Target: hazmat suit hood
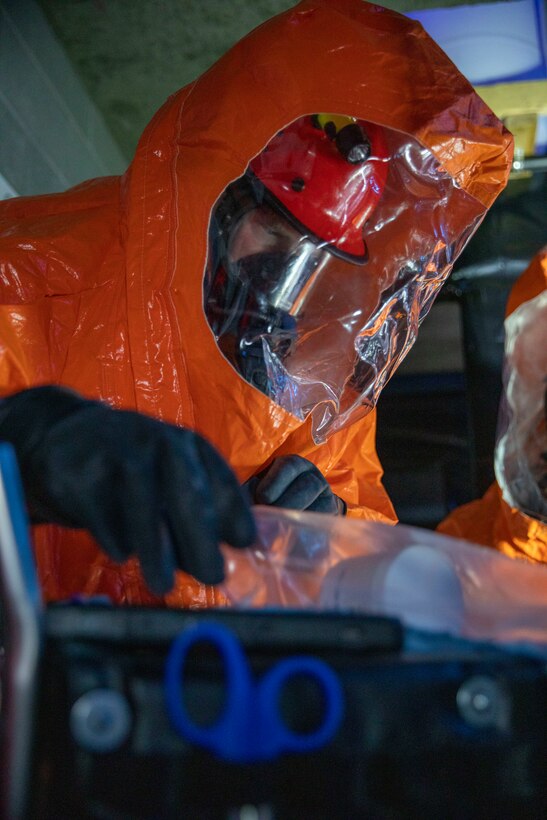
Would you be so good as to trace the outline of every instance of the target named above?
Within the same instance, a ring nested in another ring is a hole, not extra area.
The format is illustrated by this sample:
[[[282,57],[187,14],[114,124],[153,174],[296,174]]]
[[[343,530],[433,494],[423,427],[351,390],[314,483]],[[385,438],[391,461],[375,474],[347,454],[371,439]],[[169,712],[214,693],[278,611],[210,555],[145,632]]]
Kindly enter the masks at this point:
[[[251,159],[261,152],[275,134],[304,114],[320,111],[338,112],[382,125],[391,139],[390,186],[366,235],[372,259],[364,276],[379,281],[389,297],[371,306],[370,320],[353,339],[354,349],[382,349],[382,356],[370,362],[362,355],[362,369],[375,368],[375,391],[362,402],[359,394],[334,410],[334,418],[315,425],[316,441],[354,421],[375,404],[379,391],[414,340],[419,320],[423,318],[456,257],[505,181],[511,150],[511,138],[419,25],[378,7],[353,2],[305,2],[254,31],[191,86],[170,99],[143,135],[128,179],[129,235],[143,250],[127,270],[131,345],[139,353],[133,356],[139,409],[197,428],[221,446],[233,465],[247,475],[268,458],[303,420],[238,378],[206,325],[201,304],[208,231],[212,208],[228,185],[244,174]],[[157,391],[158,367],[151,350],[170,363]],[[389,320],[399,322],[397,331],[382,338]],[[181,385],[188,388],[181,402]],[[172,380],[167,391],[167,372]]]
[[[508,555],[547,564],[547,458],[546,402],[547,380],[547,248],[543,248],[535,257],[513,286],[507,304],[505,326],[505,350],[503,394],[501,398],[494,461],[496,480],[481,499],[462,506],[450,514],[438,528],[442,532],[496,548]]]
[[[389,10],[357,0],[306,0],[251,32],[196,81],[169,98],[145,130],[125,177],[93,180],[62,194],[18,199],[1,204],[2,330],[1,384],[3,395],[37,384],[58,382],[117,407],[130,408],[201,432],[218,448],[243,482],[279,454],[296,452],[315,462],[348,505],[348,514],[394,521],[393,510],[381,484],[381,470],[374,447],[375,403],[381,389],[414,340],[417,329],[458,255],[505,184],[512,159],[512,138],[419,24]],[[250,162],[280,130],[302,117],[326,111],[370,122],[384,129],[390,152],[387,188],[365,233],[370,262],[366,274],[386,297],[369,304],[367,316],[351,339],[367,388],[340,393],[330,414],[296,414],[245,381],[223,354],[206,317],[203,300],[211,213],[227,187],[245,174]],[[38,566],[47,597],[58,598],[74,592],[107,592],[116,600],[136,603],[154,601],[143,584],[135,561],[120,569],[99,553],[90,538],[42,526],[35,537]],[[216,602],[215,594],[182,575],[168,603],[197,606]]]
[[[505,320],[505,345],[504,390],[500,408],[495,458],[495,473],[505,501],[513,507],[547,525],[547,430],[546,425],[547,403],[547,288],[515,308]],[[544,259],[547,265],[547,250]]]

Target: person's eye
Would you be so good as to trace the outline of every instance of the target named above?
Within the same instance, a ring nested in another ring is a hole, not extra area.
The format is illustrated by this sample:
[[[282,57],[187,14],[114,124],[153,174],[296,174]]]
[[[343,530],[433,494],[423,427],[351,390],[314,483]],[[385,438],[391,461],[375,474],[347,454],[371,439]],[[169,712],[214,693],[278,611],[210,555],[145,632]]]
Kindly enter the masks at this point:
[[[269,235],[277,239],[283,239],[283,240],[287,239],[287,237],[285,233],[284,234],[281,230],[274,228],[276,227],[268,227],[267,230],[268,235]]]

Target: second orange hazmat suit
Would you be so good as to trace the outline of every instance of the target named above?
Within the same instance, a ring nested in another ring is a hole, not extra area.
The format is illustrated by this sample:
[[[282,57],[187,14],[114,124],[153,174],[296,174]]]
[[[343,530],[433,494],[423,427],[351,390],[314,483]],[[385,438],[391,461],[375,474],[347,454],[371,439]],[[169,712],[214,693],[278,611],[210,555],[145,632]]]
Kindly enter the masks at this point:
[[[529,266],[514,284],[506,307],[506,359],[505,386],[507,406],[504,413],[511,414],[508,425],[501,423],[495,457],[496,480],[482,498],[455,509],[437,528],[440,532],[494,548],[509,556],[547,564],[547,504],[544,487],[542,503],[540,482],[547,473],[547,440],[545,394],[547,387],[547,246],[534,257]],[[534,492],[529,493],[528,483]]]
[[[227,185],[243,174],[249,162],[282,127],[307,113],[333,112],[380,124],[391,136],[390,194],[383,198],[384,210],[367,237],[371,261],[363,274],[392,284],[402,270],[407,282],[378,308],[374,340],[390,322],[394,325],[376,381],[376,395],[413,342],[417,328],[457,256],[506,182],[512,158],[512,138],[420,25],[396,13],[356,0],[306,0],[250,33],[199,79],[171,97],[147,126],[126,175],[90,181],[61,194],[15,199],[0,204],[0,389],[2,396],[39,384],[62,384],[118,408],[133,409],[201,432],[222,453],[243,483],[278,455],[296,453],[313,461],[348,507],[348,515],[393,522],[396,516],[381,483],[382,472],[375,450],[375,414],[372,401],[325,441],[314,440],[309,419],[300,421],[241,379],[221,354],[203,313],[203,283],[210,212]],[[106,594],[119,603],[158,603],[145,586],[136,559],[117,567],[85,533],[44,526],[35,528],[34,545],[40,578],[47,601],[78,594]],[[164,600],[175,606],[206,606],[223,602],[216,591],[180,573],[174,590]]]

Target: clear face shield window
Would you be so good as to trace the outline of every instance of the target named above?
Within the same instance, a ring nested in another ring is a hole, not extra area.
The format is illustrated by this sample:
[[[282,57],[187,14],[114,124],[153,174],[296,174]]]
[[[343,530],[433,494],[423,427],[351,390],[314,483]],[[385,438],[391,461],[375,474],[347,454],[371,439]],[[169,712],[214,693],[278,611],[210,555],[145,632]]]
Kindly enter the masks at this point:
[[[284,362],[289,356],[296,341],[298,319],[306,300],[329,257],[328,253],[300,233],[279,213],[264,203],[256,204],[234,219],[233,229],[223,234],[222,242],[217,238],[220,261],[207,294],[207,317],[222,350],[248,382],[273,398],[278,392]]]
[[[209,229],[209,250],[204,285],[204,311],[219,348],[241,377],[301,421],[311,414],[313,435],[317,442],[362,416],[374,406],[384,384],[413,343],[417,329],[481,213],[481,206],[457,187],[426,150],[406,135],[347,117],[327,115],[304,116],[276,134],[261,154],[251,160],[245,175],[228,186],[213,208]]]

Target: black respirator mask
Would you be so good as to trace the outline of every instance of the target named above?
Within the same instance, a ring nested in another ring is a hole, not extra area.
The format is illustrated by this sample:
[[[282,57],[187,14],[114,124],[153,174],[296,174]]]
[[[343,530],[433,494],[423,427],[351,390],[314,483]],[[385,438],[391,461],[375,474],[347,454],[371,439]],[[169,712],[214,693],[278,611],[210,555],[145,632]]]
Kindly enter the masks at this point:
[[[284,234],[277,234],[274,226],[270,232],[266,217],[262,225],[259,218],[253,250],[262,242],[267,246],[266,250],[253,252],[234,259],[234,237],[241,228],[241,221],[261,207],[274,211],[260,200],[261,190],[244,178],[233,185],[217,208],[211,223],[211,258],[205,285],[205,310],[208,322],[223,353],[245,380],[273,399],[283,390],[285,380],[283,363],[290,354],[297,337],[297,319],[302,313],[305,299],[327,253],[287,223]],[[278,224],[285,221],[281,215],[275,215]],[[233,216],[239,212],[239,220]]]

